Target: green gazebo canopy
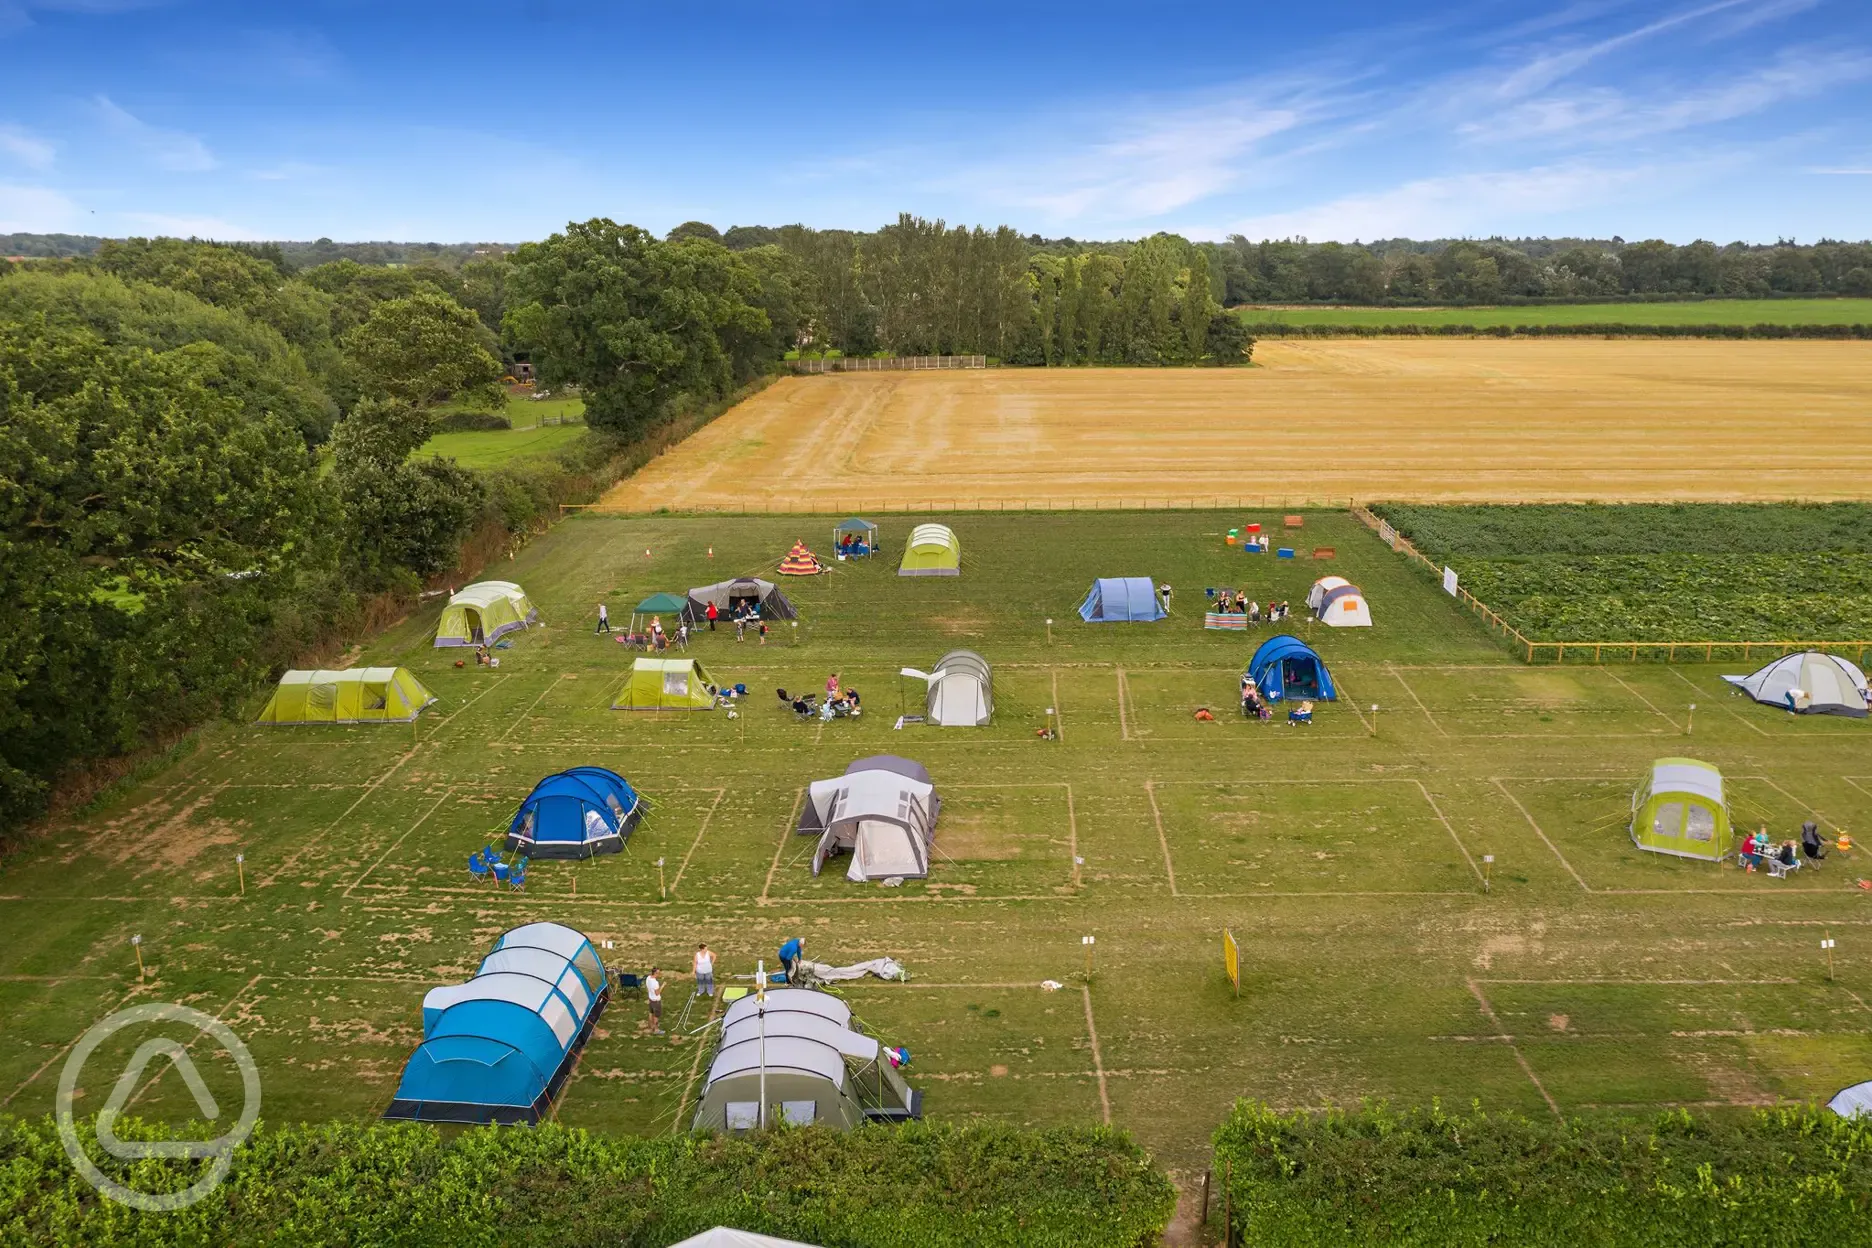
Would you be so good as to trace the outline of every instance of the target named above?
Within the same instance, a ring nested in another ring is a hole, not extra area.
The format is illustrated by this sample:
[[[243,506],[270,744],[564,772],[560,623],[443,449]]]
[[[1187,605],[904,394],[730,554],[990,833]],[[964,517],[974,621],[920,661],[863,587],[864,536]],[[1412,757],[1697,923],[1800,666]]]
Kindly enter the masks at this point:
[[[640,613],[680,613],[687,604],[684,598],[668,592],[656,592],[637,604],[634,610]]]

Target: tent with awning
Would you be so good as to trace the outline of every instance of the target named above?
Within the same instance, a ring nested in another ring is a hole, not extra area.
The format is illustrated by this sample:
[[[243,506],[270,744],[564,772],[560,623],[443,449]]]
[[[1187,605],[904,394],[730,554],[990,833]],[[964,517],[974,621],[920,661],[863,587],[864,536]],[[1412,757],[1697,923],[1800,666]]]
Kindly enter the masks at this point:
[[[338,671],[287,671],[257,721],[261,724],[346,724],[414,721],[421,711],[438,700],[405,667],[386,668],[355,668]]]
[[[1777,658],[1748,676],[1723,676],[1724,680],[1742,690],[1756,701],[1800,714],[1824,714],[1856,718],[1868,717],[1867,678],[1858,666],[1840,656],[1817,651],[1806,651]]]
[[[815,876],[836,854],[850,852],[851,859],[846,878],[857,882],[895,877],[916,878],[927,876],[935,825],[942,806],[927,772],[920,764],[894,756],[877,756],[853,762],[842,777],[812,782],[795,831],[820,837],[812,862]]]
[[[713,682],[697,660],[685,657],[673,658],[639,657],[611,705],[613,710],[709,710],[714,707],[716,692]]]
[[[484,581],[470,585],[452,595],[442,612],[433,643],[434,648],[489,644],[508,632],[523,629],[539,621],[539,615],[519,585],[505,581]]]
[[[688,603],[692,613],[689,617],[692,623],[706,615],[706,606],[713,602],[721,618],[729,618],[739,609],[758,607],[760,616],[769,620],[789,620],[797,618],[797,612],[793,605],[772,581],[746,576],[688,590]]]
[[[981,726],[991,722],[993,710],[992,673],[984,658],[972,650],[958,649],[944,654],[929,673],[907,667],[899,670],[902,677],[921,679],[927,683],[925,722],[937,726]]]

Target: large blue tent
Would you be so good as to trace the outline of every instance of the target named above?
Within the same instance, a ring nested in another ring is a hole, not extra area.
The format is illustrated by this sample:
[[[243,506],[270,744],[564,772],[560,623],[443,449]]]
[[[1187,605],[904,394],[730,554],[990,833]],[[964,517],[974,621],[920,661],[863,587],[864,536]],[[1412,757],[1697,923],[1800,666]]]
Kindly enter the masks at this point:
[[[577,767],[543,778],[521,804],[511,821],[505,848],[539,859],[583,859],[602,853],[619,853],[643,815],[644,801],[624,778],[602,767]]]
[[[1318,654],[1298,638],[1283,634],[1270,638],[1257,649],[1251,659],[1248,672],[1267,702],[1277,702],[1284,699],[1335,700],[1336,695],[1329,671]]]
[[[463,984],[433,989],[423,1001],[424,1039],[411,1056],[386,1118],[459,1123],[535,1123],[544,1114],[569,1076],[575,1058],[609,999],[608,974],[589,940],[579,932],[555,923],[534,923],[504,933],[473,978]]]
[[[1164,618],[1167,614],[1160,603],[1152,579],[1143,577],[1100,578],[1095,581],[1079,610],[1082,619],[1088,622],[1149,622]]]

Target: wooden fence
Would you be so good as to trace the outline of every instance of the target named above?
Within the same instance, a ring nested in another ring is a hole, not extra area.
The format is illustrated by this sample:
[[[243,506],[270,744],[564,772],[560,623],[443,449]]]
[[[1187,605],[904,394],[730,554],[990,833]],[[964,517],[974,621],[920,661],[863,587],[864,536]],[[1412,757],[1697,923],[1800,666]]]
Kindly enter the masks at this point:
[[[1458,583],[1457,598],[1518,649],[1529,664],[1545,661],[1565,663],[1570,652],[1577,661],[1584,661],[1589,652],[1593,663],[1601,663],[1606,652],[1636,662],[1642,652],[1655,656],[1661,650],[1666,663],[1679,661],[1680,651],[1686,658],[1712,661],[1718,657],[1738,656],[1746,661],[1755,650],[1775,655],[1808,650],[1854,654],[1861,663],[1872,641],[1805,640],[1589,641],[1539,641],[1528,638]],[[1440,578],[1443,567],[1425,556],[1405,537],[1362,505],[1352,504],[1351,513],[1397,551],[1425,566]]]
[[[983,355],[952,355],[946,356],[850,357],[793,360],[786,363],[796,372],[805,373],[880,371],[908,371],[982,369],[987,367],[987,357]]]
[[[561,504],[561,512],[586,511],[616,516],[681,515],[747,515],[844,516],[871,513],[896,514],[949,514],[973,512],[1151,511],[1231,511],[1263,513],[1306,510],[1342,510],[1354,504],[1346,497],[1131,498],[1117,497],[1008,499],[955,497],[950,499],[910,500],[899,497],[868,498],[849,495],[838,500],[837,510],[830,510],[824,494],[767,498],[721,505],[685,504],[678,508],[659,509],[609,504]]]

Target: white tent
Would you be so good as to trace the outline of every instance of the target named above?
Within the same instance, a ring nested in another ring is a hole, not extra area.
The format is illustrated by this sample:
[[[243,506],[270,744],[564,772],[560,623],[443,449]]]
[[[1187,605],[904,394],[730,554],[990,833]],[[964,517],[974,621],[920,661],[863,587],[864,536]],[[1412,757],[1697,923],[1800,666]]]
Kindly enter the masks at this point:
[[[840,850],[850,851],[851,862],[846,874],[851,881],[928,876],[930,849],[940,802],[926,771],[914,763],[884,755],[854,763],[844,776],[812,783],[796,831],[820,836],[813,860],[814,875],[820,873],[827,859]]]
[[[1332,627],[1372,627],[1372,621],[1368,603],[1361,590],[1342,577],[1328,576],[1317,580],[1309,591],[1307,603],[1320,621]]]
[[[1828,1108],[1843,1117],[1865,1116],[1872,1117],[1872,1080],[1845,1088],[1828,1102]]]
[[[968,650],[957,650],[946,653],[929,673],[910,668],[901,669],[900,675],[928,681],[925,722],[938,726],[980,726],[989,723],[992,717],[992,677],[990,667],[979,654]]]
[[[1742,689],[1757,701],[1799,713],[1828,714],[1851,717],[1867,717],[1868,701],[1865,675],[1856,665],[1838,656],[1813,650],[1780,657],[1748,676],[1723,676],[1724,680]]]
[[[671,1248],[816,1248],[816,1246],[797,1241],[724,1227],[717,1227],[674,1244]]]

